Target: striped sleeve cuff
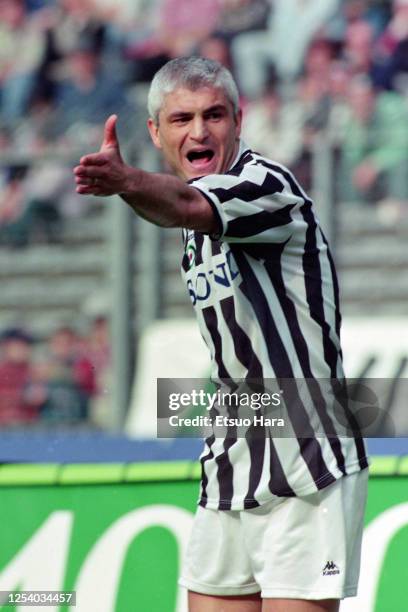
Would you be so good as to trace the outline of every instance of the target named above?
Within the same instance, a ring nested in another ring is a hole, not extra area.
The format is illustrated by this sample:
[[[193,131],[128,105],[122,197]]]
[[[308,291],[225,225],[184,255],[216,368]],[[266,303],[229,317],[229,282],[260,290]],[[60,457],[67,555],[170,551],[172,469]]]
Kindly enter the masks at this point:
[[[207,192],[194,185],[191,186],[198,190],[209,203],[213,211],[217,226],[217,231],[214,233],[208,234],[211,240],[217,241],[221,239],[224,235],[227,229],[227,224],[224,220],[220,212],[219,205],[215,200],[213,200]]]

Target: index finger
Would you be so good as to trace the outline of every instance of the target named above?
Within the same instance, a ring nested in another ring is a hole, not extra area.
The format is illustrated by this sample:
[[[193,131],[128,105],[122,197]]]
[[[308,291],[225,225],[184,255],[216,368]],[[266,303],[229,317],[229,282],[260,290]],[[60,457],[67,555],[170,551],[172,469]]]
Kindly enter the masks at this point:
[[[101,166],[107,163],[108,159],[106,155],[100,153],[97,153],[93,154],[89,154],[85,156],[81,157],[80,162],[81,165],[92,165]]]

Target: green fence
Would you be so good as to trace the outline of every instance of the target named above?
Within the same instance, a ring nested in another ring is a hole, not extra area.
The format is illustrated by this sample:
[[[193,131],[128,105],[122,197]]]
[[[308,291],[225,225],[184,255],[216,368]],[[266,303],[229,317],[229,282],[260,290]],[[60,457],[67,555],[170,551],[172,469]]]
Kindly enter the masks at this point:
[[[77,598],[75,612],[186,612],[185,594],[177,588],[177,576],[186,545],[198,494],[198,464],[194,462],[175,462],[171,463],[91,465],[9,465],[0,467],[0,591],[27,590],[76,590]],[[408,458],[387,457],[373,459],[370,478],[360,599],[345,601],[344,610],[363,612],[408,612],[408,579]],[[44,608],[33,606],[30,610],[62,611],[70,609],[63,605]],[[15,610],[23,612],[28,608],[15,606]],[[10,606],[0,606],[0,610],[13,610]]]

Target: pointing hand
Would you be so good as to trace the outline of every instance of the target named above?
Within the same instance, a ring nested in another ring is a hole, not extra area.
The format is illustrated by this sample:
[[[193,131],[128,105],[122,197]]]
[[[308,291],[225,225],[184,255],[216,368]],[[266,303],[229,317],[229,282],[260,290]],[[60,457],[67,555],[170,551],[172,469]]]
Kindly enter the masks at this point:
[[[111,115],[105,123],[103,141],[99,152],[83,156],[80,160],[80,164],[74,168],[77,193],[84,195],[106,196],[126,192],[126,181],[129,167],[124,163],[121,155],[119,142],[116,131],[117,115]]]
[[[119,143],[116,130],[117,119],[117,115],[111,115],[107,120],[105,124],[103,141],[100,150],[100,152],[108,151],[113,148],[119,151]]]

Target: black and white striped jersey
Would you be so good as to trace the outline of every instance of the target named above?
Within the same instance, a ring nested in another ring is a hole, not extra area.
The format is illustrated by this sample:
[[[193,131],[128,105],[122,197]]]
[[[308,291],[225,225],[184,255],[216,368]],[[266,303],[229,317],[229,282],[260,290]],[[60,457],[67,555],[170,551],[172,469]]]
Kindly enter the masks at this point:
[[[209,200],[218,222],[219,230],[215,237],[191,230],[183,230],[185,250],[181,269],[196,312],[201,333],[210,351],[213,379],[239,381],[243,379],[343,379],[340,339],[339,295],[335,269],[326,240],[314,215],[312,203],[288,169],[251,151],[241,143],[239,154],[230,170],[223,175],[209,175],[189,182]],[[295,434],[293,438],[275,438],[269,435],[250,440],[229,435],[224,439],[213,435],[207,438],[201,458],[202,482],[200,504],[208,508],[228,510],[256,507],[276,496],[307,495],[325,487],[344,475],[368,467],[362,438],[314,435],[308,414],[298,408],[292,424]],[[320,413],[317,407],[315,417],[325,429],[329,415]],[[295,433],[306,430],[313,432],[305,438]]]

